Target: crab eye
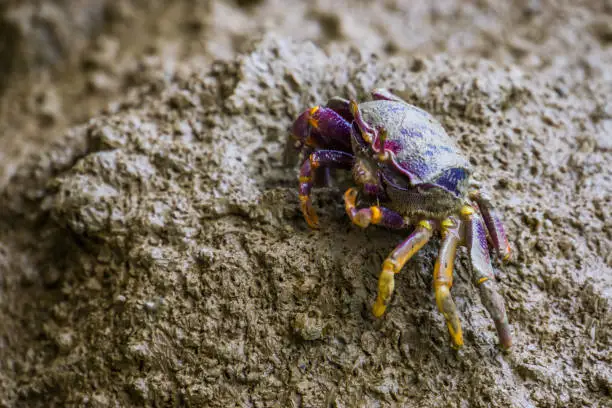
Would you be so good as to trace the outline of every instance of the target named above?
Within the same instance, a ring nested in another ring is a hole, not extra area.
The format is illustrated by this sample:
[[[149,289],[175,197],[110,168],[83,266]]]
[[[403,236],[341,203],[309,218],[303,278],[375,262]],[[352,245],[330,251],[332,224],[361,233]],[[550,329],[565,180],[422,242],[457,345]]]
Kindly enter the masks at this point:
[[[389,151],[384,149],[382,149],[384,150],[380,153],[376,155],[377,160],[381,162],[385,162],[391,160],[391,155]]]

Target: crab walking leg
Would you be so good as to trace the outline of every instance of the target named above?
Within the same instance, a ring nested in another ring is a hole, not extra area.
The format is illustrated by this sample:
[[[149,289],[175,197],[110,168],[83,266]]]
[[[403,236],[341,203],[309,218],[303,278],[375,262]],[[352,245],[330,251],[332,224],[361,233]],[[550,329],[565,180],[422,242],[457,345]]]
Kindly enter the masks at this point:
[[[318,218],[312,204],[310,195],[313,183],[313,172],[320,167],[337,168],[351,168],[354,159],[352,155],[343,151],[329,150],[320,150],[311,154],[303,163],[300,170],[299,183],[299,196],[302,212],[308,225],[312,228],[318,228]]]
[[[345,209],[352,222],[360,227],[365,228],[371,224],[376,224],[384,226],[388,228],[398,229],[405,226],[404,218],[396,212],[387,208],[379,206],[372,206],[368,208],[356,209],[356,202],[358,191],[356,188],[350,188],[344,193]]]
[[[503,261],[509,260],[511,253],[510,246],[502,223],[495,210],[491,204],[489,198],[478,190],[476,190],[469,193],[469,197],[477,203],[485,223],[495,249]]]
[[[313,171],[313,178],[312,182],[314,187],[329,187],[331,184],[331,169],[328,167],[322,167]],[[303,164],[305,160],[309,158],[311,154],[316,150],[310,147],[304,146],[300,154],[300,158],[299,162]]]
[[[504,301],[498,291],[494,278],[493,269],[490,260],[485,228],[482,220],[478,214],[471,206],[463,206],[461,213],[466,225],[466,240],[472,266],[473,279],[476,286],[478,286],[483,304],[491,316],[495,324],[502,349],[508,349],[512,344],[511,332],[506,313]]]
[[[377,318],[383,315],[394,291],[394,275],[399,273],[408,260],[428,242],[434,232],[430,221],[421,221],[413,233],[408,238],[395,248],[395,249],[386,259],[383,263],[378,285],[378,294],[375,302],[373,306],[373,313]]]
[[[442,222],[442,232],[443,240],[434,269],[434,286],[436,302],[438,309],[443,315],[446,321],[451,339],[454,348],[459,348],[463,346],[463,339],[462,330],[455,303],[450,292],[453,281],[453,269],[456,252],[457,247],[461,240],[459,234],[457,221],[449,218]]]

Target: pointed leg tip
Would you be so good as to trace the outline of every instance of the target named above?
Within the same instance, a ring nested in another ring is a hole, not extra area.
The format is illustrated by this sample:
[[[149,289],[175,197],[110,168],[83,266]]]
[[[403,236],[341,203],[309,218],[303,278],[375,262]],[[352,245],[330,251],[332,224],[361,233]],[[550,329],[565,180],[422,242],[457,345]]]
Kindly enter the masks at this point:
[[[303,195],[299,195],[301,210],[305,220],[311,229],[319,229],[319,220],[317,215],[313,207],[309,196]]]
[[[499,346],[502,352],[509,352],[513,345],[512,340],[513,339],[500,339],[500,341]]]
[[[453,349],[458,350],[462,348],[464,344],[463,336],[461,327],[459,322],[458,317],[454,323],[448,322],[447,324],[451,341],[451,345]]]
[[[457,339],[453,339],[453,346],[454,348],[459,349],[463,347],[464,343],[463,338],[459,338]]]
[[[382,302],[376,301],[372,308],[372,312],[375,317],[379,318],[383,316],[386,310],[386,305],[382,304]]]
[[[312,214],[306,217],[305,218],[307,223],[310,228],[314,230],[319,230],[320,228],[320,226],[317,215],[312,215]]]
[[[447,320],[447,325],[450,338],[451,347],[456,350],[458,350],[462,348],[464,344],[463,336],[461,327],[459,323],[458,319],[455,320],[457,321],[453,322]],[[446,314],[444,318],[447,318]]]
[[[455,340],[452,340],[451,343],[451,347],[455,350],[460,350],[463,348],[463,344],[464,346],[462,339],[460,343],[456,343]]]
[[[513,343],[512,336],[511,336],[509,327],[505,324],[503,328],[498,328],[498,335],[501,349],[504,351],[507,351],[512,347]]]
[[[509,246],[503,251],[502,252],[502,261],[503,263],[507,263],[510,261],[512,253],[510,248]]]

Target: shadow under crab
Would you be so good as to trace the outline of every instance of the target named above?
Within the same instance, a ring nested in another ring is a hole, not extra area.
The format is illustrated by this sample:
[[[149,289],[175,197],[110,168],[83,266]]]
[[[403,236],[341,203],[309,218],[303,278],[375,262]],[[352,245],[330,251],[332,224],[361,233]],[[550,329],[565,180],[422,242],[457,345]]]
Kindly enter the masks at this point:
[[[466,246],[471,260],[473,281],[479,289],[482,301],[495,323],[502,348],[507,349],[513,344],[503,299],[497,289],[489,254],[489,243],[504,261],[510,257],[510,248],[502,223],[485,195],[481,191],[469,189],[471,170],[469,163],[438,122],[427,112],[409,104],[387,90],[379,89],[372,92],[373,101],[359,103],[334,96],[325,106],[316,106],[303,112],[293,124],[292,133],[297,140],[295,145],[304,155],[299,177],[299,195],[302,211],[309,226],[318,229],[319,222],[311,201],[311,192],[316,176],[325,181],[330,168],[351,169],[358,188],[349,188],[344,195],[346,211],[353,223],[363,228],[375,224],[395,229],[416,228],[383,262],[378,287],[378,295],[373,307],[373,314],[378,317],[383,315],[394,291],[394,277],[412,256],[425,245],[437,230],[442,234],[442,244],[434,269],[434,287],[437,306],[446,320],[453,347],[463,346],[463,335],[455,304],[450,293],[452,284],[454,259],[458,245]],[[357,208],[357,201],[360,193],[378,204],[365,208]]]

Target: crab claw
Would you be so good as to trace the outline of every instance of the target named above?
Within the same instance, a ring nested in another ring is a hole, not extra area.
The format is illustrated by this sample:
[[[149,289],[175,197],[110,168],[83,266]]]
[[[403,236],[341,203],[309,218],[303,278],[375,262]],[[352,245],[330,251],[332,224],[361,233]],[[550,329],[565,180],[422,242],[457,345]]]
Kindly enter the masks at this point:
[[[356,202],[358,194],[358,190],[355,188],[350,188],[344,193],[345,209],[353,223],[362,228],[368,227],[373,220],[372,219],[374,214],[370,208],[362,209],[360,210],[356,208]],[[377,209],[379,217],[380,219],[380,210]]]
[[[350,151],[350,134],[351,130],[350,123],[345,120],[340,114],[329,108],[320,106],[316,106],[303,112],[298,117],[293,124],[291,133],[298,141],[296,146],[300,149],[304,146],[321,148],[338,149],[344,151]]]

